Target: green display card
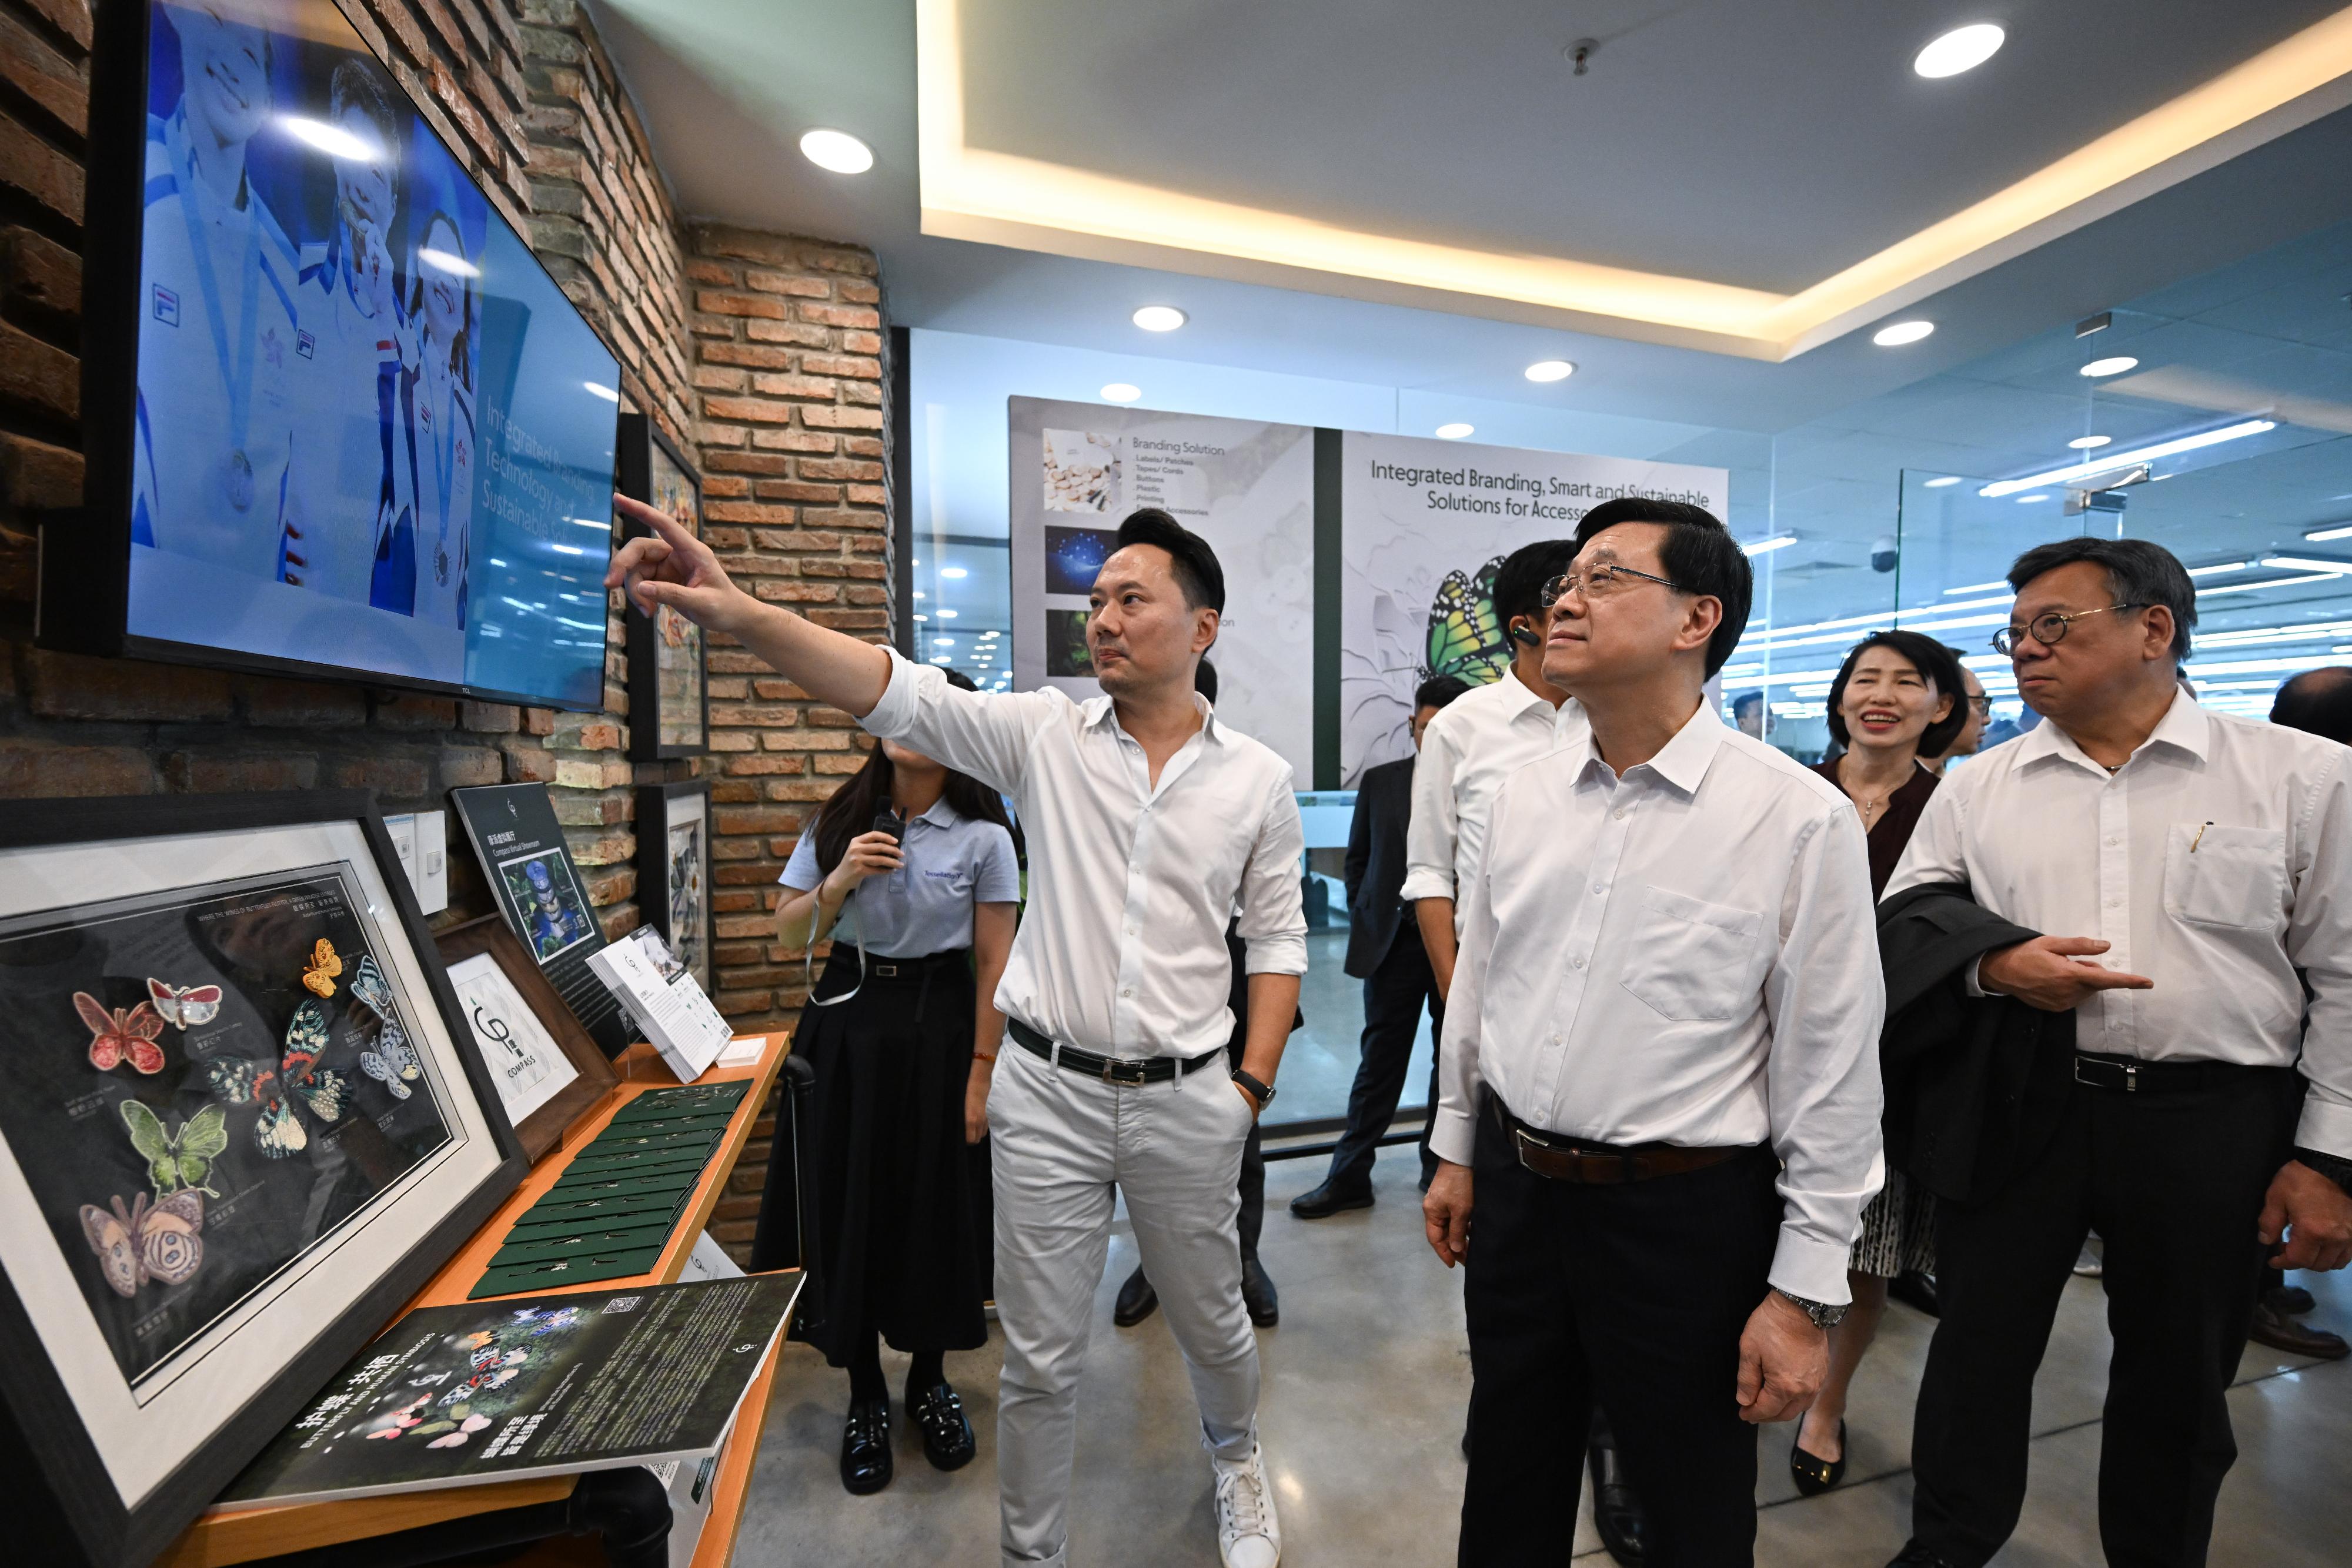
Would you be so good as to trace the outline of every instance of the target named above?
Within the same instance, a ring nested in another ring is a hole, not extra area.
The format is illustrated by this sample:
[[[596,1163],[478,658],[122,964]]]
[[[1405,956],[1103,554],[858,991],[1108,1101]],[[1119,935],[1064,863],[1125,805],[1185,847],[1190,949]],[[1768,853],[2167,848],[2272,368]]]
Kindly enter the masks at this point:
[[[689,1163],[698,1166],[709,1160],[714,1142],[652,1149],[616,1148],[610,1151],[592,1146],[574,1159],[572,1169],[583,1172],[595,1171],[617,1173],[634,1168],[647,1169]]]
[[[554,1259],[601,1254],[648,1247],[657,1253],[666,1246],[670,1233],[669,1226],[657,1222],[648,1226],[614,1228],[602,1226],[559,1234],[551,1238],[507,1242],[491,1260],[488,1272]]]
[[[468,1293],[467,1300],[529,1292],[567,1285],[625,1277],[644,1272],[658,1259],[662,1249],[656,1246],[497,1270],[486,1274]]]
[[[703,1165],[681,1161],[676,1168],[649,1171],[635,1169],[616,1173],[590,1171],[567,1173],[540,1201],[570,1200],[598,1194],[646,1194],[679,1191],[696,1186]]]
[[[748,1086],[743,1081],[651,1091],[630,1101],[614,1116],[613,1124],[622,1124],[631,1121],[676,1115],[693,1111],[721,1109],[730,1111],[740,1103]]]
[[[600,1193],[585,1199],[571,1200],[569,1195],[551,1192],[520,1217],[509,1236],[520,1231],[562,1223],[583,1224],[600,1219],[609,1221],[637,1214],[672,1215],[685,1200],[686,1188],[678,1187],[662,1191],[646,1192],[619,1191]]]

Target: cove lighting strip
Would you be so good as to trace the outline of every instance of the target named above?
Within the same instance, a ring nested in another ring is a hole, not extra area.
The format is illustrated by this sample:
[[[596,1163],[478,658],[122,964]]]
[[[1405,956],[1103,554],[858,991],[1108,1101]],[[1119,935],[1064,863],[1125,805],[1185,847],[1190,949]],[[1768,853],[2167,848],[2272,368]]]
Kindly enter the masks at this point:
[[[2138,464],[2275,430],[2276,421],[2254,418],[2235,424],[2021,477],[1986,485],[1976,493],[1982,498],[2000,498],[2045,485],[2058,485],[2132,467]]]
[[[2352,104],[2352,6],[2327,16],[1970,204],[1791,295],[1558,256],[1438,243],[1341,226],[1293,213],[1246,205],[976,145],[962,26],[974,0],[916,0],[920,232],[1039,252],[1611,335],[1770,361],[1787,361]]]

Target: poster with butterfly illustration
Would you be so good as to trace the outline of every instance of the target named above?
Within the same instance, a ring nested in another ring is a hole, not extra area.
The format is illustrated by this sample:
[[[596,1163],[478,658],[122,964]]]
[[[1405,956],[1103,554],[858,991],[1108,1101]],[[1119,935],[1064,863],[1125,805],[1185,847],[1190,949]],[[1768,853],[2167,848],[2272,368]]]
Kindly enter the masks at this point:
[[[0,827],[0,1448],[31,1429],[41,1504],[86,1542],[88,1561],[146,1561],[272,1430],[456,1249],[521,1176],[521,1152],[473,1050],[390,840],[364,792],[310,791],[294,796],[11,802]]]
[[[1492,598],[1496,572],[1510,551],[1538,540],[1571,538],[1583,513],[1604,500],[1634,495],[1686,501],[1727,517],[1728,472],[1720,468],[1349,432],[1340,436],[1339,501],[1341,556],[1339,727],[1341,784],[1353,789],[1365,768],[1411,754],[1411,699],[1417,684],[1435,674],[1452,674],[1475,685],[1500,678],[1511,664],[1511,643]]]

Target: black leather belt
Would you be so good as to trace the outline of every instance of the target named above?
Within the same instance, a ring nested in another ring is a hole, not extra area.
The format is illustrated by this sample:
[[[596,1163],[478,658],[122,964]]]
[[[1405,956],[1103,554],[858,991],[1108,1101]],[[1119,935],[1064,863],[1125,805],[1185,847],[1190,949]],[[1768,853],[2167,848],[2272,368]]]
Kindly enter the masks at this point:
[[[865,968],[867,981],[907,983],[919,980],[940,968],[969,966],[970,948],[954,948],[912,957],[884,958],[869,956]]]
[[[1636,1145],[1616,1145],[1570,1139],[1534,1127],[1512,1114],[1496,1096],[1489,1095],[1488,1103],[1521,1167],[1547,1179],[1583,1185],[1619,1185],[1704,1169],[1759,1151],[1764,1145],[1689,1147],[1657,1143]]]
[[[2216,1090],[2244,1082],[2249,1074],[2274,1075],[2294,1071],[2291,1068],[2253,1066],[2214,1061],[2149,1061],[2105,1054],[2076,1053],[2074,1063],[2074,1081],[2090,1087],[2127,1093],[2178,1092]]]
[[[1141,1059],[1116,1059],[1065,1044],[1058,1051],[1058,1066],[1118,1086],[1138,1086],[1173,1080],[1180,1067],[1188,1074],[1225,1060],[1226,1053],[1222,1046],[1186,1060],[1162,1056]],[[1042,1058],[1054,1059],[1056,1051],[1053,1041],[1022,1021],[1007,1018],[1008,1032],[1023,1048]]]

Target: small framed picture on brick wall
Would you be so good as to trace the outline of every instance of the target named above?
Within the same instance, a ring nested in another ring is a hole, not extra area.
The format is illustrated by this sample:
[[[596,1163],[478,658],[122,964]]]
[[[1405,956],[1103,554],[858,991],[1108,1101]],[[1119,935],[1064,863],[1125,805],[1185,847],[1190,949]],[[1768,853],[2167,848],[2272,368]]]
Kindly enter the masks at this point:
[[[701,755],[708,747],[708,692],[704,635],[700,628],[665,604],[649,617],[630,604],[626,613],[631,757],[638,761]],[[703,528],[699,476],[648,415],[625,413],[620,419],[617,479],[622,494],[660,508],[698,537]],[[628,538],[641,532],[632,526]]]
[[[646,922],[659,931],[678,960],[709,995],[714,982],[712,957],[714,908],[711,891],[709,784],[698,779],[638,787],[635,826],[638,849],[637,899]]]

